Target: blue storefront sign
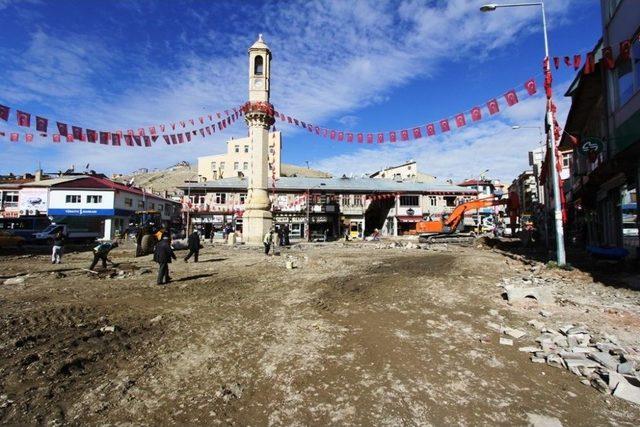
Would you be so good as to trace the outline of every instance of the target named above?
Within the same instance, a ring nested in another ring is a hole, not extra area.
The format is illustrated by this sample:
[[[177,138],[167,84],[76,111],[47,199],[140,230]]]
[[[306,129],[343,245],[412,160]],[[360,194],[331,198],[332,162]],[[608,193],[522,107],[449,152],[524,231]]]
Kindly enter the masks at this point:
[[[51,216],[114,216],[115,210],[113,209],[85,209],[81,208],[71,209],[52,209],[48,209],[48,214]]]

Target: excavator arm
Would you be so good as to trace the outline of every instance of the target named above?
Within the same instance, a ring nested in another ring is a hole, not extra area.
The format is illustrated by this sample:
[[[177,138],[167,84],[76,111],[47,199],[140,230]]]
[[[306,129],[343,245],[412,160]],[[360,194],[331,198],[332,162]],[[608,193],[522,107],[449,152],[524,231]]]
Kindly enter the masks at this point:
[[[453,231],[456,230],[461,221],[463,220],[465,212],[469,210],[474,210],[494,206],[503,205],[508,203],[508,199],[502,199],[489,198],[485,199],[479,199],[470,201],[457,206],[451,214],[443,222],[444,226],[447,227]]]

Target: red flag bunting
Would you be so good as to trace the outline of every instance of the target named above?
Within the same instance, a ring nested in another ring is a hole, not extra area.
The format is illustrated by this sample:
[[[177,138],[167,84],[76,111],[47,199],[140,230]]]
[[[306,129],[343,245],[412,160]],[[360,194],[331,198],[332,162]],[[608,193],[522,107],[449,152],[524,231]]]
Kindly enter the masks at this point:
[[[124,140],[126,145],[129,146],[134,146],[133,135],[128,134],[124,136]]]
[[[427,124],[426,127],[427,135],[430,136],[435,136],[436,134],[436,129],[434,124]]]
[[[482,116],[481,109],[478,107],[473,107],[471,110],[471,117],[473,122],[481,120]]]
[[[53,142],[56,143],[60,143],[60,134],[53,134],[52,137]]]
[[[188,132],[184,134],[186,135],[185,136],[187,140],[187,142],[190,142],[191,140],[191,134],[192,133]]]
[[[139,136],[143,136],[145,135],[145,131],[144,128],[139,128],[138,130],[138,134]]]
[[[584,74],[588,75],[589,74],[593,73],[595,70],[595,56],[594,52],[591,52],[587,53],[584,69]]]
[[[462,127],[466,125],[466,119],[464,114],[463,113],[461,113],[457,115],[455,117],[456,126],[459,128]]]
[[[412,129],[413,137],[414,139],[418,139],[422,138],[422,134],[420,126]]]
[[[205,132],[204,128],[200,128],[199,130],[201,137],[204,137],[205,136]]]
[[[99,135],[99,143],[101,144],[108,145],[109,143],[109,132],[100,132]]]
[[[175,134],[172,134],[170,135],[172,144],[176,144],[178,143],[177,138]]]
[[[60,122],[56,122],[58,130],[60,135],[64,136],[68,135],[68,128],[66,124]]]
[[[509,90],[504,96],[508,105],[512,106],[518,103],[519,101],[516,93],[515,90]]]
[[[579,55],[574,55],[573,62],[574,70],[578,70],[580,68],[582,60],[582,56],[578,54]]]
[[[631,57],[631,41],[629,40],[625,40],[621,42],[620,43],[620,52],[618,60],[621,61],[626,61],[630,59]]]
[[[612,47],[606,47],[602,49],[603,60],[609,69],[613,69],[615,66],[615,61],[613,57]]]
[[[195,123],[194,119],[189,119],[190,124],[193,126],[195,125]]]
[[[378,133],[377,136],[377,142],[380,143],[384,143],[384,133]]]
[[[570,57],[571,56],[565,56],[564,59],[565,64],[567,67],[571,67],[572,65],[572,61]]]
[[[68,134],[66,138],[67,138],[67,142],[74,142],[74,138],[72,134]]]
[[[389,138],[391,143],[395,143],[397,140],[397,136],[396,131],[393,131],[389,132]]]
[[[535,79],[532,78],[526,82],[524,86],[528,94],[532,96],[533,95],[537,93],[537,89]]]
[[[111,135],[112,139],[112,145],[115,146],[121,146],[121,135],[117,133],[114,133]]]
[[[348,143],[352,143],[353,141],[353,133],[347,133],[347,141]]]
[[[3,121],[8,121],[8,120],[10,109],[9,107],[2,105],[0,105],[0,119],[5,120]]]
[[[95,143],[97,139],[97,133],[96,131],[91,129],[87,129],[86,131],[87,137],[87,141],[91,143]]]
[[[144,146],[147,147],[151,147],[152,145],[150,136],[144,136],[143,138],[144,142]]]
[[[31,117],[30,113],[23,112],[19,110],[17,110],[17,122],[18,126],[26,127],[30,127],[30,117]]]
[[[155,126],[153,126],[149,128],[149,131],[151,135],[155,135],[157,134]]]
[[[19,140],[19,134],[17,133],[11,133],[10,136],[10,141],[13,142],[18,142]]]
[[[372,133],[368,133],[367,136],[366,141],[368,144],[372,144],[373,142],[373,135]]]
[[[331,130],[330,133],[330,138],[331,140],[335,140],[336,138],[336,132],[335,130]]]
[[[37,116],[36,117],[36,131],[46,133],[48,128],[48,119]]]
[[[343,141],[344,139],[344,132],[340,131],[339,133],[338,131],[338,141]]]
[[[205,129],[208,135],[209,135],[213,134],[211,132],[211,128],[212,127],[208,126],[206,127],[205,128]]]
[[[28,143],[33,142],[34,136],[34,135],[30,133],[26,133],[28,134],[25,134],[25,141]]]
[[[491,99],[487,104],[488,109],[490,114],[492,115],[497,113],[500,111],[499,106],[499,105],[496,99]]]
[[[142,146],[142,137],[138,135],[134,135],[133,138],[134,141],[137,146]]]
[[[362,133],[358,133],[357,136],[357,142],[359,143],[363,143],[364,141],[364,137]]]
[[[450,130],[450,126],[448,120],[449,119],[443,119],[439,122],[442,133],[443,132],[451,131]]]
[[[177,135],[178,139],[178,141],[180,144],[184,143],[184,137],[182,133],[181,133]]]
[[[401,140],[403,141],[407,141],[409,139],[409,135],[408,130],[401,130]]]
[[[199,117],[199,122],[202,124],[204,124],[204,117]]]
[[[84,141],[84,137],[83,135],[82,128],[76,126],[72,126],[72,134],[75,140]]]
[[[557,69],[555,70],[559,69],[560,63],[560,59],[559,57],[554,57],[553,59],[555,68]]]
[[[169,135],[163,135],[163,139],[164,139],[166,144],[170,145],[171,143]]]

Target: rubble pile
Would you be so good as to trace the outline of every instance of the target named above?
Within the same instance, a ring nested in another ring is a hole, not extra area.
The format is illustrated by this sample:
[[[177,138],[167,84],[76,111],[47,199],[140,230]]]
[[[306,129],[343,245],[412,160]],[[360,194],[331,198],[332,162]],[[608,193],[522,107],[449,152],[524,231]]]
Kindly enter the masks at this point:
[[[501,325],[504,318],[495,310],[491,310],[489,314],[499,320],[501,324],[490,322],[486,326],[500,333],[500,345],[513,345],[513,341],[526,335],[535,337],[536,345],[519,347],[518,350],[529,354],[531,362],[544,364],[567,370],[580,377],[583,384],[590,385],[603,393],[605,393],[640,405],[640,346],[627,344],[612,334],[600,333],[588,328],[583,324],[555,323],[561,327],[548,327],[542,320],[534,319],[528,321],[528,326],[535,330],[533,334]],[[503,296],[510,304],[535,300],[541,305],[547,306],[556,304],[554,296],[560,296],[559,283],[548,278],[530,276],[526,277],[505,279],[499,284],[504,290]],[[553,313],[543,309],[537,313],[543,318],[549,318]],[[572,287],[575,293],[576,287]]]

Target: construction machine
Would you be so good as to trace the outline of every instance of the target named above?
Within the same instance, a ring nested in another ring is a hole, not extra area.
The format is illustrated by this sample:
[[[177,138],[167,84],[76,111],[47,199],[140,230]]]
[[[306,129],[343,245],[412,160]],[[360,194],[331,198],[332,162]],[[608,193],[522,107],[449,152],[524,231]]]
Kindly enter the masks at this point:
[[[129,233],[135,235],[136,243],[136,257],[147,255],[154,252],[156,244],[162,237],[162,235],[165,230],[162,221],[161,212],[153,210],[146,210],[144,211],[137,211],[130,217],[129,224]]]
[[[419,236],[419,241],[424,243],[453,238],[454,241],[459,241],[465,238],[473,238],[474,234],[470,233],[466,234],[458,233],[458,228],[464,219],[464,216],[467,211],[489,207],[502,205],[506,205],[509,216],[512,224],[516,223],[519,212],[519,202],[517,194],[511,192],[508,198],[502,199],[494,196],[494,197],[473,200],[457,205],[450,215],[444,215],[440,220],[426,221],[421,221],[416,224],[416,232]]]

